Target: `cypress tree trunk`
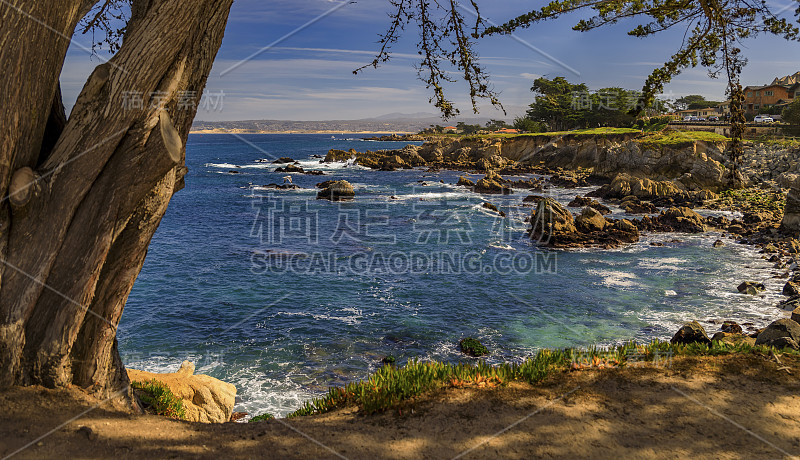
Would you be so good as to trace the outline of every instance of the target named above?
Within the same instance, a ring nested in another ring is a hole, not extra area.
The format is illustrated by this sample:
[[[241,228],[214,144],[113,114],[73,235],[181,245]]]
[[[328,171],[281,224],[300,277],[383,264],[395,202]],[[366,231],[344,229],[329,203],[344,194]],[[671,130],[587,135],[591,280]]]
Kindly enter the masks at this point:
[[[95,2],[83,0],[54,0],[33,2],[0,3],[0,77],[6,87],[0,94],[0,190],[4,199],[0,208],[0,386],[39,384],[51,387],[76,384],[104,395],[126,387],[127,379],[116,348],[116,330],[128,295],[144,261],[148,244],[165,212],[172,194],[181,188],[186,170],[184,147],[197,106],[180,100],[187,93],[199,98],[220,45],[232,0],[133,0],[131,17],[120,49],[109,62],[99,65],[88,79],[68,119],[64,116],[58,80],[69,42],[77,24]],[[129,104],[132,94],[142,95],[144,104]]]

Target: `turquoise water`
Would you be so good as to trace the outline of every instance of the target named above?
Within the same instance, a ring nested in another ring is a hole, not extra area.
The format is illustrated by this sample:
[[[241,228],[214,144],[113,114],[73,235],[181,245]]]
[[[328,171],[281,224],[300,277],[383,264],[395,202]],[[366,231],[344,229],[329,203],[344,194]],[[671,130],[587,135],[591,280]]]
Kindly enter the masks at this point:
[[[188,143],[186,188],[176,194],[150,248],[145,264],[132,292],[119,329],[120,349],[126,366],[159,372],[174,371],[185,358],[196,362],[199,371],[235,384],[239,390],[236,410],[283,415],[300,407],[303,401],[376,370],[384,356],[393,355],[402,363],[409,359],[468,360],[457,351],[457,342],[466,335],[478,338],[492,350],[490,361],[519,361],[545,347],[609,345],[633,339],[643,341],[669,338],[683,321],[731,319],[761,327],[781,314],[775,307],[781,281],[769,279],[771,267],[753,249],[728,241],[724,248],[710,248],[719,235],[646,235],[639,244],[617,250],[550,251],[533,246],[524,233],[531,208],[521,206],[527,190],[507,196],[478,195],[453,185],[461,173],[446,171],[431,173],[420,169],[389,172],[369,170],[343,163],[319,164],[329,148],[367,150],[402,147],[403,143],[372,142],[331,135],[191,135]],[[262,186],[282,182],[286,174],[274,173],[276,165],[258,161],[288,156],[298,160],[305,169],[324,170],[325,176],[291,175],[300,190],[276,191]],[[353,183],[357,196],[352,202],[335,203],[315,199],[315,183],[330,179],[345,179]],[[756,298],[737,294],[736,285],[744,279],[765,281],[771,294]],[[592,189],[546,191],[564,203]],[[485,199],[507,213],[506,219],[480,207]],[[648,243],[676,239],[682,241],[655,248]]]

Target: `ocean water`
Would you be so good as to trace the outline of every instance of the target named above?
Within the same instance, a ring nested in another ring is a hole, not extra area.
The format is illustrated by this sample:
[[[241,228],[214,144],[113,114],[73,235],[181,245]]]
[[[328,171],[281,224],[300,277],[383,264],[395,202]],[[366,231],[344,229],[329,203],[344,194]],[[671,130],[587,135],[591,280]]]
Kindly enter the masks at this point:
[[[196,362],[197,370],[238,386],[236,411],[285,415],[330,387],[365,377],[380,366],[382,357],[393,355],[401,365],[409,359],[467,361],[458,351],[457,342],[468,335],[479,339],[491,350],[490,362],[523,360],[542,348],[615,344],[630,340],[668,339],[684,321],[730,319],[760,327],[782,315],[776,308],[782,281],[769,278],[773,271],[754,249],[727,240],[724,248],[710,248],[719,235],[646,234],[640,243],[617,250],[552,251],[535,246],[524,233],[532,209],[521,204],[528,191],[518,190],[509,196],[480,195],[453,185],[461,173],[450,171],[431,173],[419,169],[388,172],[370,170],[348,163],[319,164],[329,148],[367,150],[402,147],[405,143],[363,141],[357,136],[303,135],[220,135],[191,135],[188,143],[186,188],[175,195],[151,245],[146,262],[130,296],[119,330],[120,351],[126,366],[157,372],[175,371],[185,358]],[[324,171],[324,176],[291,174],[299,190],[272,190],[263,186],[285,180],[269,161],[282,157],[296,158],[302,167]],[[358,194],[353,201],[336,203],[315,199],[317,181],[346,178]],[[761,296],[741,296],[735,288],[742,279],[764,281],[769,292]],[[592,189],[545,191],[564,203]],[[508,215],[504,218],[481,207],[484,200],[493,203]],[[648,244],[676,240],[659,247]]]

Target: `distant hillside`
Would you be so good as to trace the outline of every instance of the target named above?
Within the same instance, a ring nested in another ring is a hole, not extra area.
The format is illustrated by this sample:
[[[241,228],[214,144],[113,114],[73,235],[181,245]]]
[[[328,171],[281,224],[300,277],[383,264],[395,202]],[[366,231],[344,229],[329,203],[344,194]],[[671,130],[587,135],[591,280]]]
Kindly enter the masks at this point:
[[[216,121],[211,122],[201,121],[195,121],[192,128],[192,132],[225,132],[248,133],[359,133],[365,132],[376,133],[415,133],[432,125],[454,125],[460,121],[470,124],[485,124],[490,118],[463,118],[445,121],[433,114],[420,113],[414,114],[407,114],[393,113],[370,119],[347,120],[307,121],[274,120]]]

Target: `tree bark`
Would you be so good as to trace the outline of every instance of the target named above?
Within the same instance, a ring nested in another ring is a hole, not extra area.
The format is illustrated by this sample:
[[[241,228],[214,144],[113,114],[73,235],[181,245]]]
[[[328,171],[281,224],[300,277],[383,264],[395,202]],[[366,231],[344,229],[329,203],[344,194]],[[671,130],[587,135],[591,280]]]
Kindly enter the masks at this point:
[[[166,210],[172,194],[180,188],[186,171],[184,148],[197,105],[179,103],[182,94],[200,96],[220,45],[232,0],[135,0],[122,46],[111,60],[95,68],[65,123],[57,82],[70,37],[91,1],[61,0],[38,6],[0,4],[0,73],[13,94],[0,92],[0,185],[4,196],[15,195],[0,203],[0,354],[0,385],[39,384],[55,387],[74,383],[106,395],[126,386],[127,379],[116,349],[116,330],[128,295],[145,259],[148,244]],[[19,192],[20,179],[32,170],[37,183]],[[127,103],[133,94],[143,96],[143,107]]]

